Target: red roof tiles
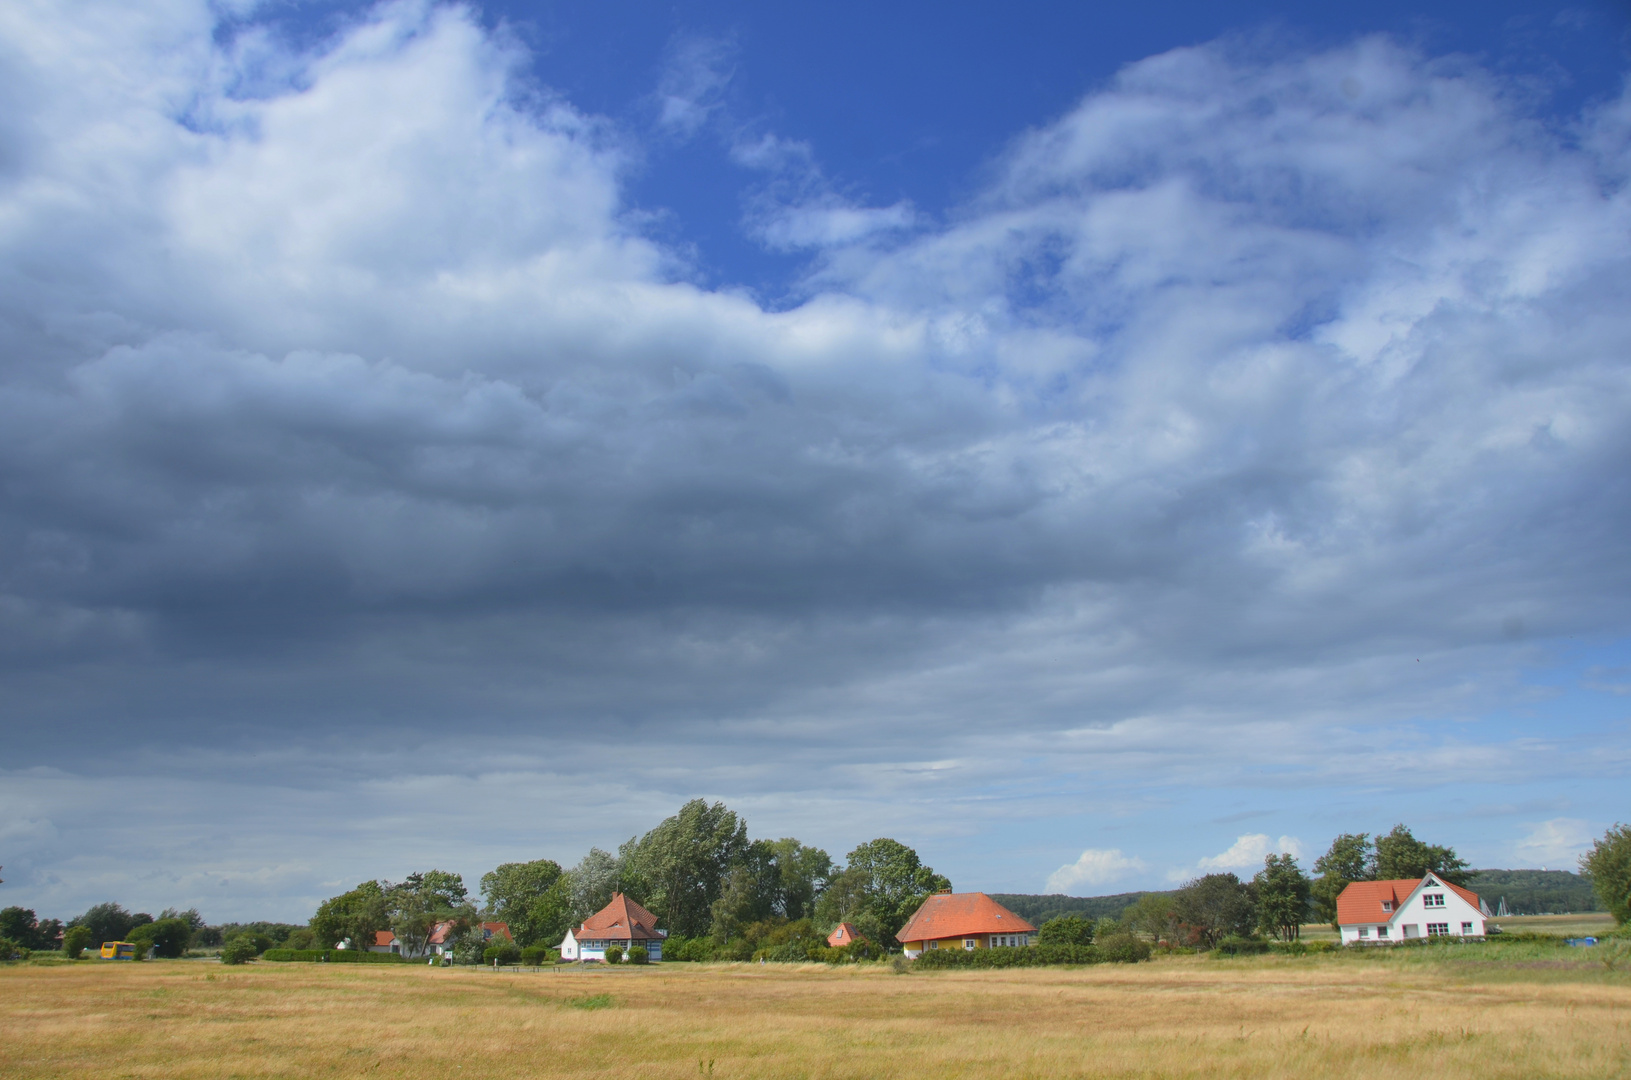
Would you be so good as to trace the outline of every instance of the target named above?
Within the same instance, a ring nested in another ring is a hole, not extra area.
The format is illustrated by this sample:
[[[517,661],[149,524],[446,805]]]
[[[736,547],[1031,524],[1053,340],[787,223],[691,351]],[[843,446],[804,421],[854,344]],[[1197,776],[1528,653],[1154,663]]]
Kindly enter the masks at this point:
[[[862,937],[859,931],[851,924],[847,922],[841,922],[827,937],[828,947],[839,948],[847,946]]]
[[[587,938],[597,940],[650,940],[664,937],[656,929],[656,917],[637,903],[616,892],[612,901],[598,913],[586,919],[574,935],[579,942]]]
[[[895,936],[900,942],[939,940],[994,933],[1027,933],[1036,931],[1036,927],[981,892],[960,894],[941,893],[930,896]]]

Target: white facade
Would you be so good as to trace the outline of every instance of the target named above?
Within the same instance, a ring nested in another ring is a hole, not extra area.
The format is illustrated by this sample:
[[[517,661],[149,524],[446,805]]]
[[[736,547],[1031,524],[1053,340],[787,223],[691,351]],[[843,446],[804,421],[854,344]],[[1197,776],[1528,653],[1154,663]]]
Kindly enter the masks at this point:
[[[648,960],[654,963],[662,961],[662,939],[643,939],[611,938],[606,939],[586,938],[580,942],[574,930],[568,930],[560,945],[560,953],[563,961],[604,961],[606,948],[614,945],[621,948],[626,958],[630,946],[643,945],[648,951]],[[666,936],[666,931],[657,931],[661,935]]]
[[[1367,920],[1339,924],[1342,944],[1389,944],[1432,937],[1484,937],[1486,932],[1485,914],[1479,908],[1431,874],[1395,903],[1379,901]]]

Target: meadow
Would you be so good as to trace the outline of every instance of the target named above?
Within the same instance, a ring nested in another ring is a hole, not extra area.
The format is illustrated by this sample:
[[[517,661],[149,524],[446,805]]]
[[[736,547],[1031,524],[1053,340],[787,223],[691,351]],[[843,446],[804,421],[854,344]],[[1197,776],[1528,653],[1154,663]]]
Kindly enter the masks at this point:
[[[1510,944],[1297,957],[1161,957],[1149,963],[1069,969],[898,973],[887,964],[842,967],[730,964],[507,972],[386,965],[256,964],[234,968],[203,961],[95,962],[7,965],[0,973],[0,1075],[11,1077],[245,1078],[354,1076],[415,1078],[606,1077],[690,1078],[1033,1077],[1374,1077],[1379,1070],[1502,1078],[1631,1076],[1631,964],[1607,965],[1595,950]]]

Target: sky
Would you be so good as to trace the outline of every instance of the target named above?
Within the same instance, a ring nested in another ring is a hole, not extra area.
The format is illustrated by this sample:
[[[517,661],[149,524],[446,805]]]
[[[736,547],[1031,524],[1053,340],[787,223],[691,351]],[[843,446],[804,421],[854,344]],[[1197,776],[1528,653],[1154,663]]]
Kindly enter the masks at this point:
[[[1312,863],[1336,834],[1408,826],[1484,867],[1564,867],[1626,811],[1631,754],[1631,10],[1624,3],[999,5],[493,4],[17,0],[0,7],[0,899],[66,918],[97,902],[295,921],[355,882],[437,867],[475,878],[500,863],[612,848],[697,797],[727,802],[759,837],[797,836],[837,855],[881,834],[909,843],[960,890],[1094,894],[1164,887],[1216,869],[1249,874],[1280,850]]]

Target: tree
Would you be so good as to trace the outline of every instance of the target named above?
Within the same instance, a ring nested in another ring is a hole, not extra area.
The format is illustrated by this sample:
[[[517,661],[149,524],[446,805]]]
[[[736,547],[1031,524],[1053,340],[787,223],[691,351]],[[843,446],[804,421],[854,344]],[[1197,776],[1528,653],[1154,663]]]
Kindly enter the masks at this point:
[[[427,952],[429,938],[438,923],[452,923],[461,928],[479,921],[474,906],[468,902],[467,891],[459,874],[435,870],[412,874],[401,883],[385,885],[384,890],[391,931],[397,936],[403,955],[418,956]]]
[[[638,898],[671,932],[688,938],[711,932],[713,903],[721,897],[727,876],[749,849],[745,823],[721,802],[709,804],[699,798],[686,803],[679,811],[640,838],[628,840],[619,850],[626,892],[637,890],[645,895]]]
[[[1214,873],[1192,880],[1181,887],[1174,896],[1174,912],[1195,942],[1209,948],[1226,936],[1250,934],[1256,923],[1256,903],[1251,886],[1241,882],[1234,873]]]
[[[1405,825],[1399,823],[1387,834],[1376,838],[1374,876],[1375,880],[1419,879],[1430,872],[1450,884],[1463,885],[1471,877],[1466,861],[1458,857],[1452,848],[1426,844],[1416,839]]]
[[[780,872],[773,845],[764,841],[752,842],[729,872],[719,897],[710,907],[712,936],[720,943],[730,940],[743,926],[773,918],[785,918],[781,914],[783,897]]]
[[[622,862],[618,857],[597,847],[593,847],[568,874],[568,887],[571,900],[571,922],[578,923],[602,909],[611,899],[614,892],[620,890],[623,871]]]
[[[1038,943],[1046,945],[1092,945],[1094,934],[1093,924],[1076,915],[1062,915],[1044,922],[1038,931]]]
[[[1631,920],[1631,826],[1618,823],[1595,842],[1592,849],[1580,858],[1579,865],[1583,874],[1589,877],[1602,904],[1613,916],[1617,923],[1623,925]]]
[[[97,946],[105,942],[125,940],[132,930],[138,923],[138,919],[117,903],[108,902],[94,906],[70,922],[70,926],[83,926],[91,933],[92,945]],[[152,922],[149,915],[141,922]]]
[[[231,965],[242,964],[254,959],[260,952],[252,936],[248,934],[241,934],[227,939],[222,949],[220,956],[222,962]]]
[[[928,896],[951,887],[949,880],[921,862],[915,850],[889,838],[879,838],[860,845],[849,853],[847,867],[830,884],[816,910],[822,922],[851,921],[872,940],[887,944]]]
[[[1174,912],[1174,900],[1170,894],[1147,893],[1124,909],[1121,921],[1129,930],[1148,934],[1155,940],[1174,940],[1177,922]]]
[[[187,920],[173,917],[161,919],[135,928],[130,935],[130,940],[138,945],[138,953],[144,952],[150,946],[157,957],[174,959],[183,956],[192,938],[193,931]]]
[[[39,921],[34,911],[17,906],[0,909],[0,936],[16,943],[20,947],[36,951],[57,948],[57,936],[61,930],[61,924],[56,919]]]
[[[528,946],[540,943],[551,945],[559,943],[572,923],[572,903],[569,878],[557,863],[547,858],[529,862],[503,864],[481,877],[480,890],[491,916],[508,924],[517,945]]]
[[[1337,927],[1337,898],[1350,882],[1375,879],[1374,854],[1371,847],[1369,833],[1342,834],[1335,838],[1326,854],[1315,861],[1313,869],[1320,876],[1312,883],[1311,892],[1318,918]]]
[[[832,859],[827,852],[819,848],[804,845],[795,838],[783,838],[767,843],[772,853],[779,879],[780,894],[776,904],[777,912],[787,919],[794,921],[812,916],[817,902],[834,872]]]
[[[319,906],[309,923],[322,948],[332,948],[343,942],[350,942],[352,948],[365,949],[374,943],[377,932],[392,928],[385,890],[378,881],[365,881],[346,893],[329,899]]]
[[[1258,928],[1283,941],[1291,941],[1300,938],[1300,926],[1307,916],[1312,884],[1291,854],[1266,856],[1264,869],[1253,878],[1258,908]]]

